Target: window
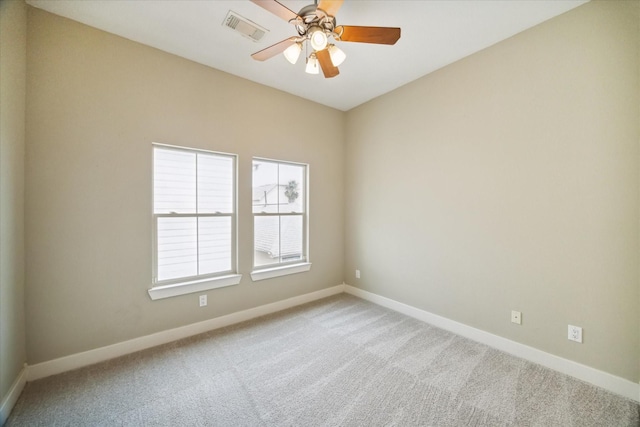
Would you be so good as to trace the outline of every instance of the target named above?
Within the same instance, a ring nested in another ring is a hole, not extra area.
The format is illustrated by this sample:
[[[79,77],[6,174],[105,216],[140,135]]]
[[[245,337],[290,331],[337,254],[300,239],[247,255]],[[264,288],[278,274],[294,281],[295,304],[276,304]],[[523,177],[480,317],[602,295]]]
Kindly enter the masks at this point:
[[[239,283],[240,276],[235,275],[236,257],[236,245],[235,156],[199,150],[187,149],[156,144],[153,148],[153,203],[154,269],[153,288],[149,291],[152,299],[167,297]],[[181,288],[175,285],[192,285]]]
[[[252,200],[254,219],[254,272],[251,277],[256,280],[308,270],[307,255],[307,165],[262,159],[253,159],[253,183]],[[259,274],[260,269],[266,274]]]

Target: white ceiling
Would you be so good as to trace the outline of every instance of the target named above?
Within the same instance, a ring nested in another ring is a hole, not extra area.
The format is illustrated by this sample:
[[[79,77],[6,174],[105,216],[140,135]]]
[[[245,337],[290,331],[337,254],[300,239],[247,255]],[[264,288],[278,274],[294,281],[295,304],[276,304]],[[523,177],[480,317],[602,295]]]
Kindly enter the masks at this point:
[[[338,25],[356,25],[402,27],[401,39],[393,46],[340,42],[336,43],[348,56],[340,68],[340,75],[332,79],[305,73],[303,56],[292,66],[281,54],[264,62],[252,60],[250,54],[296,34],[293,26],[247,0],[145,0],[27,0],[28,4],[48,11],[232,74],[341,110],[346,111],[387,92],[587,2],[583,0],[432,0],[386,1],[346,0],[336,16]],[[269,30],[260,42],[255,42],[221,25],[229,9]],[[284,5],[296,13],[314,0],[279,0]]]

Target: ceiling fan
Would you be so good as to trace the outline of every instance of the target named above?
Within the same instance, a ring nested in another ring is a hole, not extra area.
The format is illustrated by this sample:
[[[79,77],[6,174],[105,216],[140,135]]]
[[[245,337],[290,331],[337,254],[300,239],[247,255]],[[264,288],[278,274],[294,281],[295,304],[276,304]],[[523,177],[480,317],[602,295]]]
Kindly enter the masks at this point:
[[[285,57],[292,63],[296,62],[302,50],[304,41],[311,45],[312,52],[307,59],[306,72],[313,74],[319,74],[318,64],[326,78],[336,77],[339,73],[338,67],[347,56],[333,44],[329,43],[330,37],[337,41],[394,45],[400,37],[401,29],[394,27],[381,27],[336,25],[335,15],[345,0],[315,0],[314,4],[306,6],[296,13],[275,0],[250,0],[254,3],[295,26],[298,36],[293,36],[253,54],[254,59],[261,61],[271,58],[280,53],[284,53]]]

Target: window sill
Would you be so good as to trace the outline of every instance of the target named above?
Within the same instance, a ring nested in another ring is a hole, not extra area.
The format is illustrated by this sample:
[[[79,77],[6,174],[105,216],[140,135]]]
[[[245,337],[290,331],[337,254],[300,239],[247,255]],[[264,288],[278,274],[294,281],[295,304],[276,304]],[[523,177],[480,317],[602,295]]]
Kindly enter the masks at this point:
[[[258,281],[277,277],[286,275],[299,273],[309,271],[312,264],[307,262],[305,263],[295,264],[293,265],[283,266],[252,271],[251,274],[252,281]]]
[[[152,300],[161,299],[198,292],[224,287],[236,285],[240,283],[242,275],[238,274],[223,276],[194,281],[154,287],[148,290],[148,292]]]

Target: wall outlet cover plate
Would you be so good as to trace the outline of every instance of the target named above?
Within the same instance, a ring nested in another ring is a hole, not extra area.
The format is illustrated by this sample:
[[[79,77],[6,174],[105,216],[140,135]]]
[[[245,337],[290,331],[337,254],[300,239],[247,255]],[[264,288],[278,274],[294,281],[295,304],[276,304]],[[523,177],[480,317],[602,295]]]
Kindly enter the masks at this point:
[[[575,342],[582,343],[582,328],[577,326],[569,325],[568,326],[568,339]]]

